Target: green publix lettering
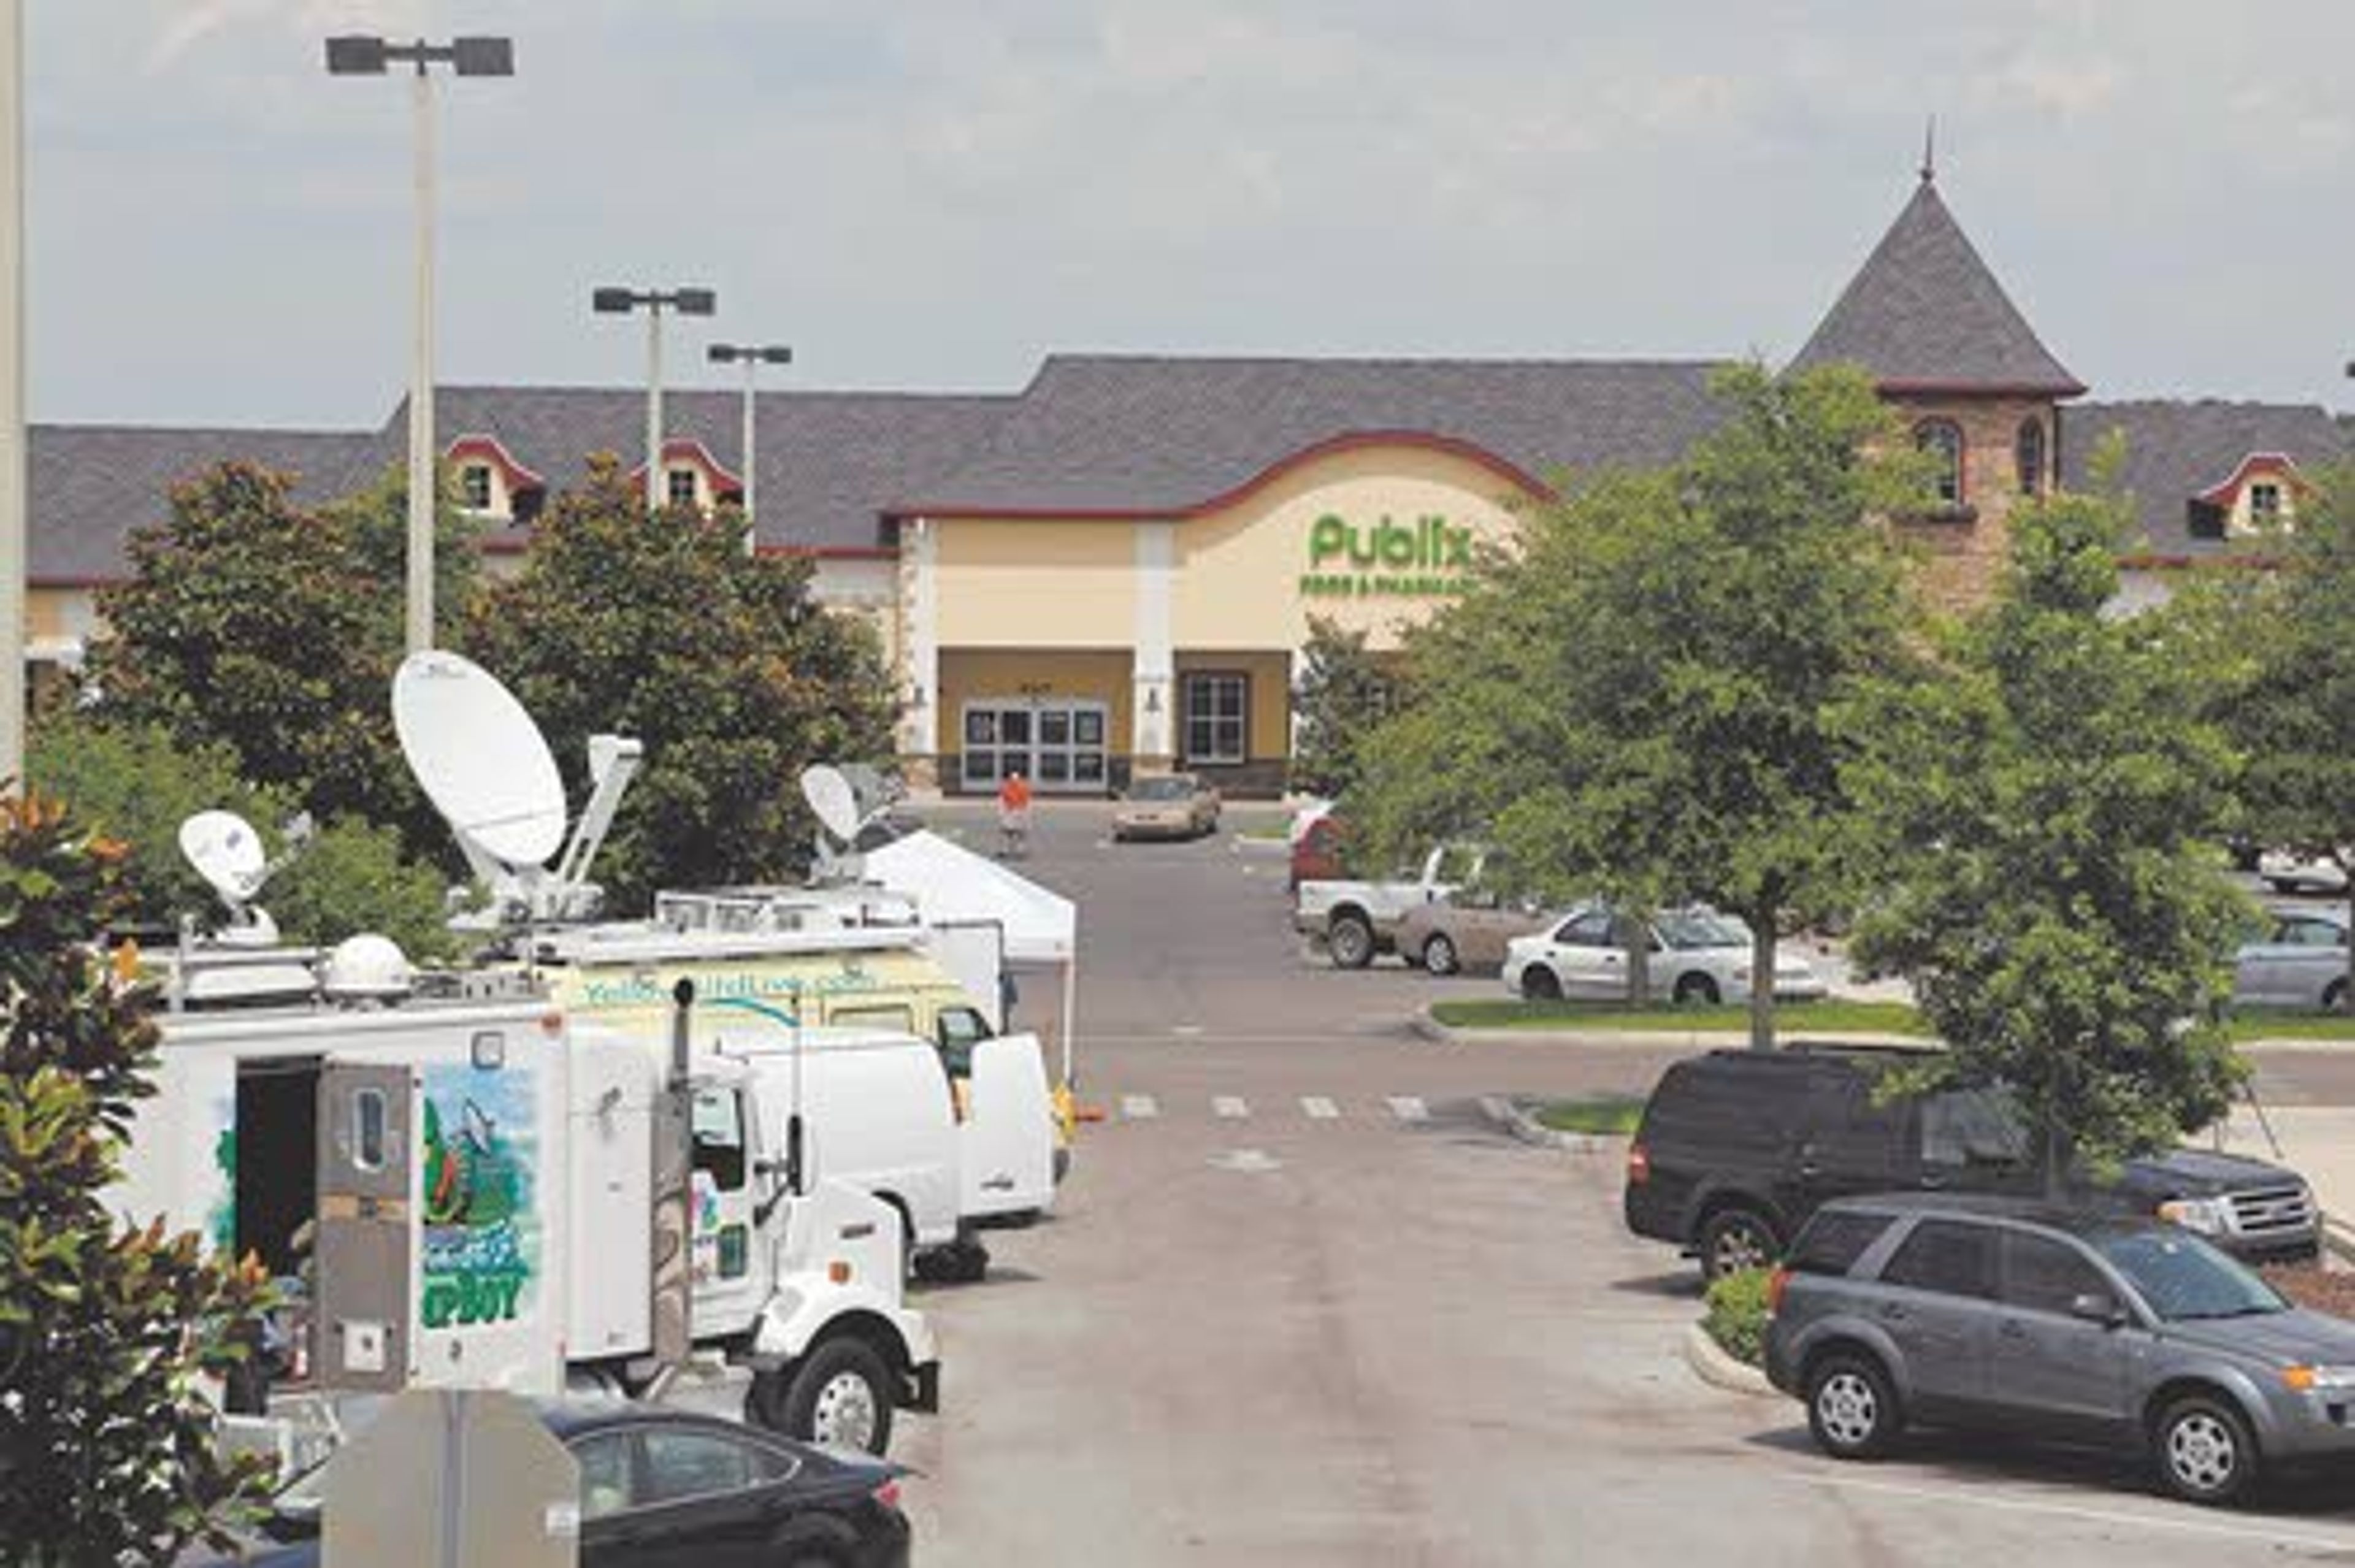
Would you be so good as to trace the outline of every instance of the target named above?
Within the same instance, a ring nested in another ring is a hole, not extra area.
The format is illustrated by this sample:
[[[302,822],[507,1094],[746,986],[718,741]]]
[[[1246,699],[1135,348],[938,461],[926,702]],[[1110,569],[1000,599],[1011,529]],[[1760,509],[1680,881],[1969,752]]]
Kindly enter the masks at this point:
[[[1468,570],[1471,565],[1471,529],[1449,526],[1444,517],[1430,514],[1418,518],[1410,526],[1400,525],[1386,515],[1371,529],[1361,528],[1329,512],[1317,517],[1312,526],[1309,552],[1313,570],[1344,560],[1356,568],[1428,571]]]

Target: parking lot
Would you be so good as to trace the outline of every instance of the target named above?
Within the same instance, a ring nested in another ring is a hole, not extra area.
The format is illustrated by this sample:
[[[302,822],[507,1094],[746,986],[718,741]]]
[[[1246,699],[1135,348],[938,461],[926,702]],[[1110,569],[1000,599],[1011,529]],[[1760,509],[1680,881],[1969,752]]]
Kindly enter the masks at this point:
[[[1028,871],[1080,901],[1083,939],[1077,1053],[1082,1097],[1105,1118],[1083,1129],[1076,1168],[1049,1222],[996,1235],[992,1279],[924,1296],[945,1349],[943,1413],[905,1426],[898,1453],[924,1474],[908,1491],[927,1562],[1631,1563],[1718,1556],[1750,1562],[1982,1563],[2009,1553],[2051,1563],[2213,1563],[2355,1556],[2355,1497],[2343,1476],[2271,1495],[2256,1509],[2210,1513],[2164,1500],[2119,1463],[1959,1439],[1915,1439],[1885,1464],[1844,1467],[1816,1453],[1795,1403],[1733,1395],[1700,1382],[1680,1356],[1699,1300],[1689,1266],[1622,1228],[1616,1149],[1572,1155],[1512,1141],[1481,1112],[1487,1096],[1644,1088],[1685,1045],[1433,1044],[1407,1027],[1413,1008],[1435,996],[1490,994],[1493,979],[1432,980],[1392,965],[1352,975],[1305,961],[1289,930],[1281,852],[1226,834],[1191,844],[1111,846],[1099,805],[1045,805]],[[2266,1093],[2281,1103],[2346,1104],[2355,1073],[2331,1052],[2265,1059]],[[954,805],[929,815],[977,844],[990,835],[986,811]]]

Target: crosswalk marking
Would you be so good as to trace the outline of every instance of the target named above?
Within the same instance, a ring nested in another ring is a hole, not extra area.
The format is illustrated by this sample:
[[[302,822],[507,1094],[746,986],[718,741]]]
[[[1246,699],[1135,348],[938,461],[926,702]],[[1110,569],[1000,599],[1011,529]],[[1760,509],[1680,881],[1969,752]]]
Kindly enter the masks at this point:
[[[1123,1096],[1121,1103],[1122,1116],[1127,1120],[1140,1120],[1152,1119],[1157,1115],[1157,1104],[1152,1096],[1141,1094],[1128,1094]]]
[[[1428,1111],[1423,1100],[1416,1096],[1393,1095],[1386,1097],[1388,1104],[1395,1117],[1401,1122],[1413,1123],[1428,1120]]]
[[[1248,1118],[1250,1112],[1247,1103],[1239,1096],[1221,1095],[1213,1097],[1212,1107],[1215,1115],[1221,1119],[1236,1120]]]
[[[1339,1117],[1339,1109],[1332,1099],[1323,1096],[1305,1096],[1300,1101],[1302,1110],[1309,1118],[1316,1120],[1332,1120]]]

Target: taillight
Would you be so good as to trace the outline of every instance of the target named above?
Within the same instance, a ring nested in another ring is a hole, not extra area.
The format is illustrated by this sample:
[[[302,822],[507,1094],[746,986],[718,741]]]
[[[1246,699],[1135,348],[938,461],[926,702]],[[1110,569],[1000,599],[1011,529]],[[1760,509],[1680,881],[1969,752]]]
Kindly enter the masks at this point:
[[[885,1508],[896,1509],[900,1506],[901,1493],[899,1479],[895,1477],[885,1480],[869,1494],[874,1501]]]
[[[1648,1180],[1649,1173],[1648,1153],[1641,1142],[1630,1144],[1626,1160],[1626,1173],[1629,1185],[1640,1185]]]
[[[1766,1286],[1766,1309],[1769,1315],[1778,1314],[1791,1276],[1791,1271],[1786,1267],[1777,1266],[1770,1275]]]

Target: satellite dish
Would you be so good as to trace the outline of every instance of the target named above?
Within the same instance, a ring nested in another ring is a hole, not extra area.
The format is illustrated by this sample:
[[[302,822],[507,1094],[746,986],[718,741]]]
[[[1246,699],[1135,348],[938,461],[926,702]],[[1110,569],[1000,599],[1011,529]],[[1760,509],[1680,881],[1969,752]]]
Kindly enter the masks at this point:
[[[840,770],[827,764],[815,764],[805,769],[798,781],[805,799],[826,830],[846,844],[855,839],[862,825],[862,814],[855,788]]]
[[[260,891],[269,869],[262,842],[254,827],[236,813],[215,809],[197,813],[182,822],[177,839],[184,858],[233,910],[241,906]]]
[[[544,866],[564,845],[567,826],[566,801],[558,767],[540,731],[522,705],[495,677],[456,653],[427,650],[405,658],[394,679],[393,709],[398,738],[411,772],[436,809],[462,836],[496,860],[510,868]]]

